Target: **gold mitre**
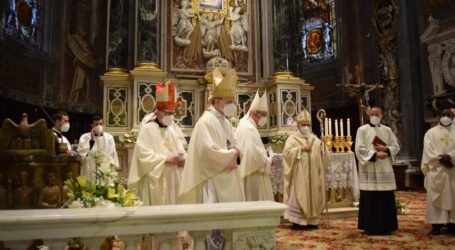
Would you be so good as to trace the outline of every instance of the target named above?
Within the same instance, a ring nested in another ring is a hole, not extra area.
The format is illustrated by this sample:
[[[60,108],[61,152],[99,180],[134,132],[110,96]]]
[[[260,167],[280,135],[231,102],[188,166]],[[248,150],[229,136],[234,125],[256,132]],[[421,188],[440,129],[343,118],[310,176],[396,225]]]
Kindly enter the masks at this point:
[[[213,81],[212,90],[213,88],[212,95],[213,97],[222,98],[226,98],[228,97],[235,98],[236,90],[236,86],[238,79],[235,69],[228,71],[224,77],[218,68],[216,68],[213,72]]]
[[[297,123],[300,124],[302,123],[311,124],[311,114],[305,109],[299,113],[296,118]]]
[[[263,93],[262,97],[259,97],[259,92],[257,91],[255,96],[253,100],[249,110],[253,111],[254,110],[266,112],[268,112],[267,101],[267,95],[265,90],[264,95]]]

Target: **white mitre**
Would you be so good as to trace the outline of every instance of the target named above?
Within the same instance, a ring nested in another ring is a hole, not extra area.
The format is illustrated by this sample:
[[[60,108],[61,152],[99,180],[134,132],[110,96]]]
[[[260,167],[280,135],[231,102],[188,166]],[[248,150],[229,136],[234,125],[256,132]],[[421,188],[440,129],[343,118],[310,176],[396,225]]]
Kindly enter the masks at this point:
[[[259,111],[268,112],[267,98],[267,94],[265,90],[264,95],[263,93],[262,97],[259,97],[259,93],[258,90],[255,96],[249,109],[251,111],[255,110]]]

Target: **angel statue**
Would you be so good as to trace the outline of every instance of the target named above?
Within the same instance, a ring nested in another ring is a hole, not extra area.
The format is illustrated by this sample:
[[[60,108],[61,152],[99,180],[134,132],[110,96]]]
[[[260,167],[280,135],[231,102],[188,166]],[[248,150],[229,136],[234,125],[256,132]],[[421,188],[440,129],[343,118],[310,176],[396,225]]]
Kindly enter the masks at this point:
[[[191,20],[194,16],[192,13],[192,9],[190,3],[186,0],[181,1],[181,8],[176,7],[173,12],[172,25],[173,32],[174,38],[175,43],[180,46],[186,46],[192,43],[189,38],[195,28],[191,22]]]
[[[197,14],[200,21],[201,34],[203,38],[202,41],[202,45],[206,47],[203,48],[203,57],[207,58],[211,58],[216,56],[220,56],[221,54],[219,49],[217,49],[218,41],[220,34],[221,25],[222,25],[224,21],[224,17],[216,17],[212,14],[213,15],[203,15],[202,17],[198,14]]]
[[[245,52],[249,51],[246,45],[247,36],[246,32],[249,30],[248,23],[248,19],[247,14],[240,14],[242,9],[239,6],[235,8],[230,6],[230,17],[227,19],[231,21],[231,29],[229,33],[232,43],[230,47],[232,51],[233,50],[241,51]]]

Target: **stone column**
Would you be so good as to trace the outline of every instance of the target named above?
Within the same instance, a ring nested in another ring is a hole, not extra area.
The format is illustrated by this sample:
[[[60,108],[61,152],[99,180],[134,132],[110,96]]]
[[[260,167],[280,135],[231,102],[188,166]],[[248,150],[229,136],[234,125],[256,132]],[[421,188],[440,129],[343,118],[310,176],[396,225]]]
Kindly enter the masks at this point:
[[[291,72],[298,73],[298,64],[297,55],[299,40],[299,28],[297,24],[298,17],[297,14],[297,9],[299,7],[294,0],[272,0],[273,34],[273,44],[274,66],[274,72]]]
[[[118,67],[127,68],[128,66],[128,32],[130,32],[128,28],[128,24],[129,6],[128,1],[122,0],[110,0],[108,6],[107,47],[107,53],[106,68]]]

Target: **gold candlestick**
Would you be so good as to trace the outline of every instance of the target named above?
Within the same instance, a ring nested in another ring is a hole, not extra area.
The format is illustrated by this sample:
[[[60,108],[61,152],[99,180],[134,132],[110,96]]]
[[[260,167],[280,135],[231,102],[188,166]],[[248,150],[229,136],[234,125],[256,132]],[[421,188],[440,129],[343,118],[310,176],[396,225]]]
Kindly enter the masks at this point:
[[[341,137],[339,136],[335,136],[335,139],[334,146],[336,150],[335,153],[340,153],[341,147]]]
[[[352,136],[346,136],[346,141],[347,153],[353,153],[352,148],[352,144],[353,144],[352,140]]]
[[[329,135],[327,136],[326,137],[326,141],[325,143],[328,149],[329,153],[333,153],[333,143],[332,138],[333,140],[333,135]]]

